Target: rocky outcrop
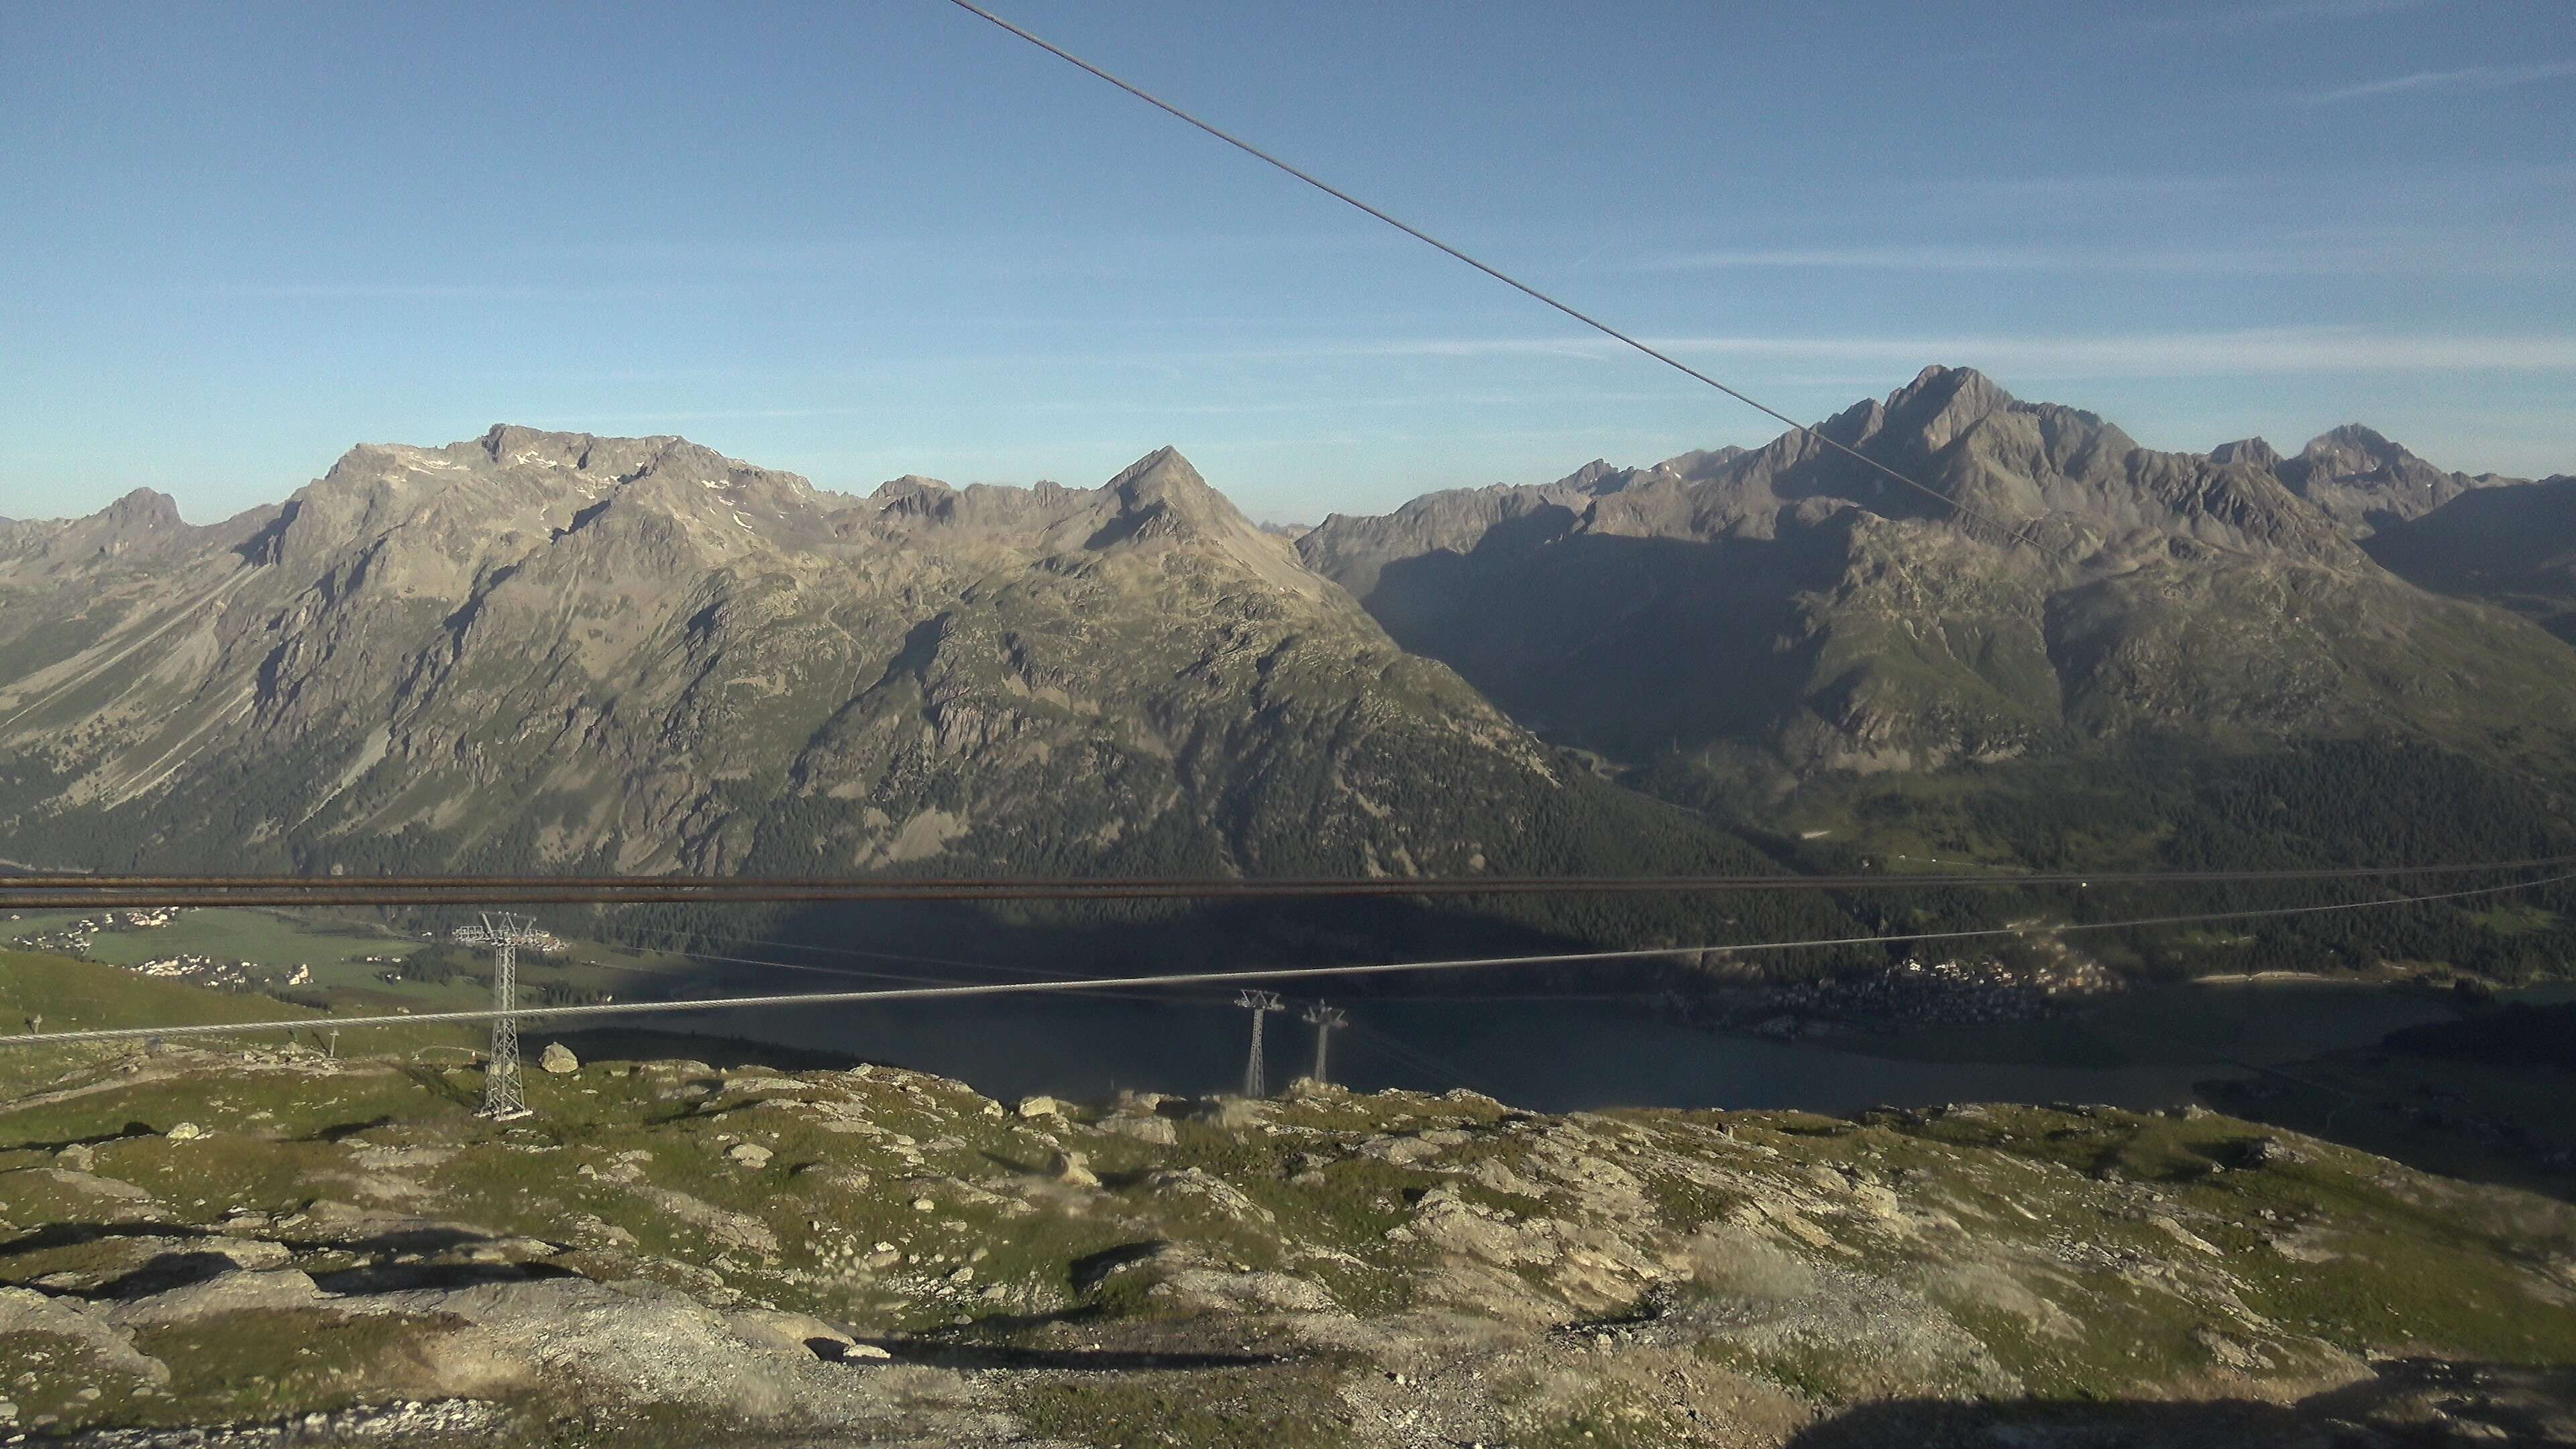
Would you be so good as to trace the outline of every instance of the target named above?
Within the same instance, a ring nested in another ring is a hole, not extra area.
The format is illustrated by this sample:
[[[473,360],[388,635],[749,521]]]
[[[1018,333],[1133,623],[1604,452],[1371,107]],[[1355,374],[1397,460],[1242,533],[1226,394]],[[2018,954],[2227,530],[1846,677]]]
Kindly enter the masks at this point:
[[[2259,470],[2277,473],[2282,460],[2281,455],[2263,438],[2255,437],[2221,444],[2210,453],[2211,461],[2220,465],[2242,465]]]
[[[1022,1116],[957,1083],[885,1067],[793,1073],[615,1061],[527,1084],[540,1129],[467,1117],[434,1067],[405,1060],[266,1060],[165,1051],[129,1069],[101,1062],[63,1091],[0,1104],[0,1129],[78,1136],[117,1181],[171,1184],[150,1233],[101,1232],[54,1179],[0,1157],[0,1346],[12,1368],[3,1428],[131,1449],[184,1443],[501,1441],[972,1444],[1129,1442],[1251,1420],[1290,1444],[1581,1443],[1585,1425],[1615,1424],[1630,1443],[1739,1446],[1840,1444],[1930,1402],[1986,1443],[2028,1419],[2146,1444],[2139,1405],[2228,1415],[2215,1442],[2291,1442],[2293,1429],[2422,1423],[2424,1383],[2384,1367],[2516,1363],[2443,1411],[2466,1425],[2545,1426],[2576,1345],[2564,1308],[2576,1213],[2547,1199],[2433,1178],[2343,1147],[2207,1113],[1977,1105],[1832,1119],[1797,1113],[1651,1111],[1539,1116],[1479,1096],[1306,1090],[1281,1101],[1062,1103]],[[213,1135],[186,1145],[119,1126],[176,1091],[199,1103]],[[365,1121],[335,1138],[264,1136],[286,1121]],[[1189,1129],[1161,1141],[1112,1130],[1141,1110]],[[250,1172],[208,1176],[209,1144],[227,1143]],[[383,1182],[388,1152],[424,1168],[407,1187]]]

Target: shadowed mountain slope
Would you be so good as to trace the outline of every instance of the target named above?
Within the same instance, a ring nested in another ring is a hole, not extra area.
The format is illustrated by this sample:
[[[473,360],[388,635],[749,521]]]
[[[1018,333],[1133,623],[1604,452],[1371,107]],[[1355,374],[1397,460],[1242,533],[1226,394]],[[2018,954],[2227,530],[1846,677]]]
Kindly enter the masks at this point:
[[[2520,487],[2488,489],[2462,496],[2409,521],[2388,524],[2364,545],[2382,566],[2427,590],[2492,602],[2532,618],[2560,638],[2576,644],[2576,478],[2558,477]]]
[[[1789,773],[1908,769],[2046,753],[2155,730],[2246,742],[2364,734],[2470,743],[2490,732],[2565,720],[2576,695],[2563,646],[2516,620],[2422,591],[2380,568],[2354,539],[2360,516],[2397,520],[2413,506],[2380,494],[2467,488],[2363,429],[2342,429],[2287,463],[2256,441],[2205,456],[2144,450],[2095,414],[2014,400],[1974,371],[1934,368],[1884,400],[1859,403],[1818,429],[1958,502],[1963,515],[1793,433],[1755,451],[1696,454],[1640,470],[1596,465],[1551,485],[1432,494],[1382,518],[1332,517],[1299,542],[1309,566],[1345,584],[1405,647],[1448,661],[1523,721],[1634,762],[1721,745],[1759,751]]]

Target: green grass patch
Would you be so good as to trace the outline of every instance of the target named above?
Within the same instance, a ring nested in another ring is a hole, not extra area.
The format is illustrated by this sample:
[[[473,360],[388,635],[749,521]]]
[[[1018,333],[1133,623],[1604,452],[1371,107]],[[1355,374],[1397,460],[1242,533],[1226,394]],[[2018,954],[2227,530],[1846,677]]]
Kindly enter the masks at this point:
[[[1158,1372],[1117,1377],[1082,1375],[1043,1380],[1017,1392],[1012,1407],[1034,1432],[1107,1449],[1164,1449],[1172,1444],[1214,1449],[1335,1449],[1352,1442],[1356,1421],[1337,1390],[1347,1370],[1324,1362],[1293,1362],[1232,1368]]]
[[[98,1425],[132,1422],[140,1405],[155,1397],[151,1386],[132,1370],[116,1364],[79,1339],[44,1332],[20,1331],[0,1333],[0,1364],[8,1370],[0,1376],[0,1397],[15,1403],[20,1411],[14,1425],[0,1425],[0,1437],[37,1426],[49,1434],[67,1434]]]
[[[137,1332],[136,1348],[172,1366],[170,1393],[141,1416],[160,1423],[223,1423],[342,1408],[357,1402],[380,1401],[419,1391],[417,1365],[446,1328],[439,1319],[389,1315],[348,1316],[304,1310],[237,1310]]]

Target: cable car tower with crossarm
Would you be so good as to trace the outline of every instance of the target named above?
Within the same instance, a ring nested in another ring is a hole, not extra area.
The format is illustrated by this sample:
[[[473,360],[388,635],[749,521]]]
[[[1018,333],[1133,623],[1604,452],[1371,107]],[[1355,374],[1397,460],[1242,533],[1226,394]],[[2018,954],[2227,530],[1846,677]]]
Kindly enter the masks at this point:
[[[550,933],[536,927],[533,919],[487,912],[476,925],[456,928],[453,939],[467,947],[489,948],[493,955],[493,1021],[481,1116],[504,1122],[530,1115],[524,1097],[515,1006],[515,965],[518,952],[524,949],[548,954],[561,949],[561,942]]]
[[[1266,1015],[1285,1009],[1281,996],[1277,992],[1247,989],[1239,993],[1237,1006],[1253,1013],[1250,1048],[1245,1074],[1243,1094],[1246,1098],[1256,1099],[1266,1096],[1263,1026]]]
[[[1344,1010],[1318,1002],[1308,1007],[1302,1016],[1304,1020],[1315,1027],[1314,1066],[1311,1078],[1319,1085],[1329,1084],[1328,1067],[1328,1050],[1331,1031],[1348,1024]]]

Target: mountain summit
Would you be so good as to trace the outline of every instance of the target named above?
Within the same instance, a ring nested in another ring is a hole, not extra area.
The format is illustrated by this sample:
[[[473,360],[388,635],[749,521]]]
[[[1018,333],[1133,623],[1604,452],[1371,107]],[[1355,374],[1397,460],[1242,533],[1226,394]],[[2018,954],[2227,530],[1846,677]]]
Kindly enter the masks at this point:
[[[2277,461],[2273,468],[2291,489],[2359,537],[2379,528],[2420,518],[2471,490],[2522,481],[2489,475],[2472,476],[2445,472],[2373,430],[2357,424],[2347,424],[2310,441],[2297,458]]]

